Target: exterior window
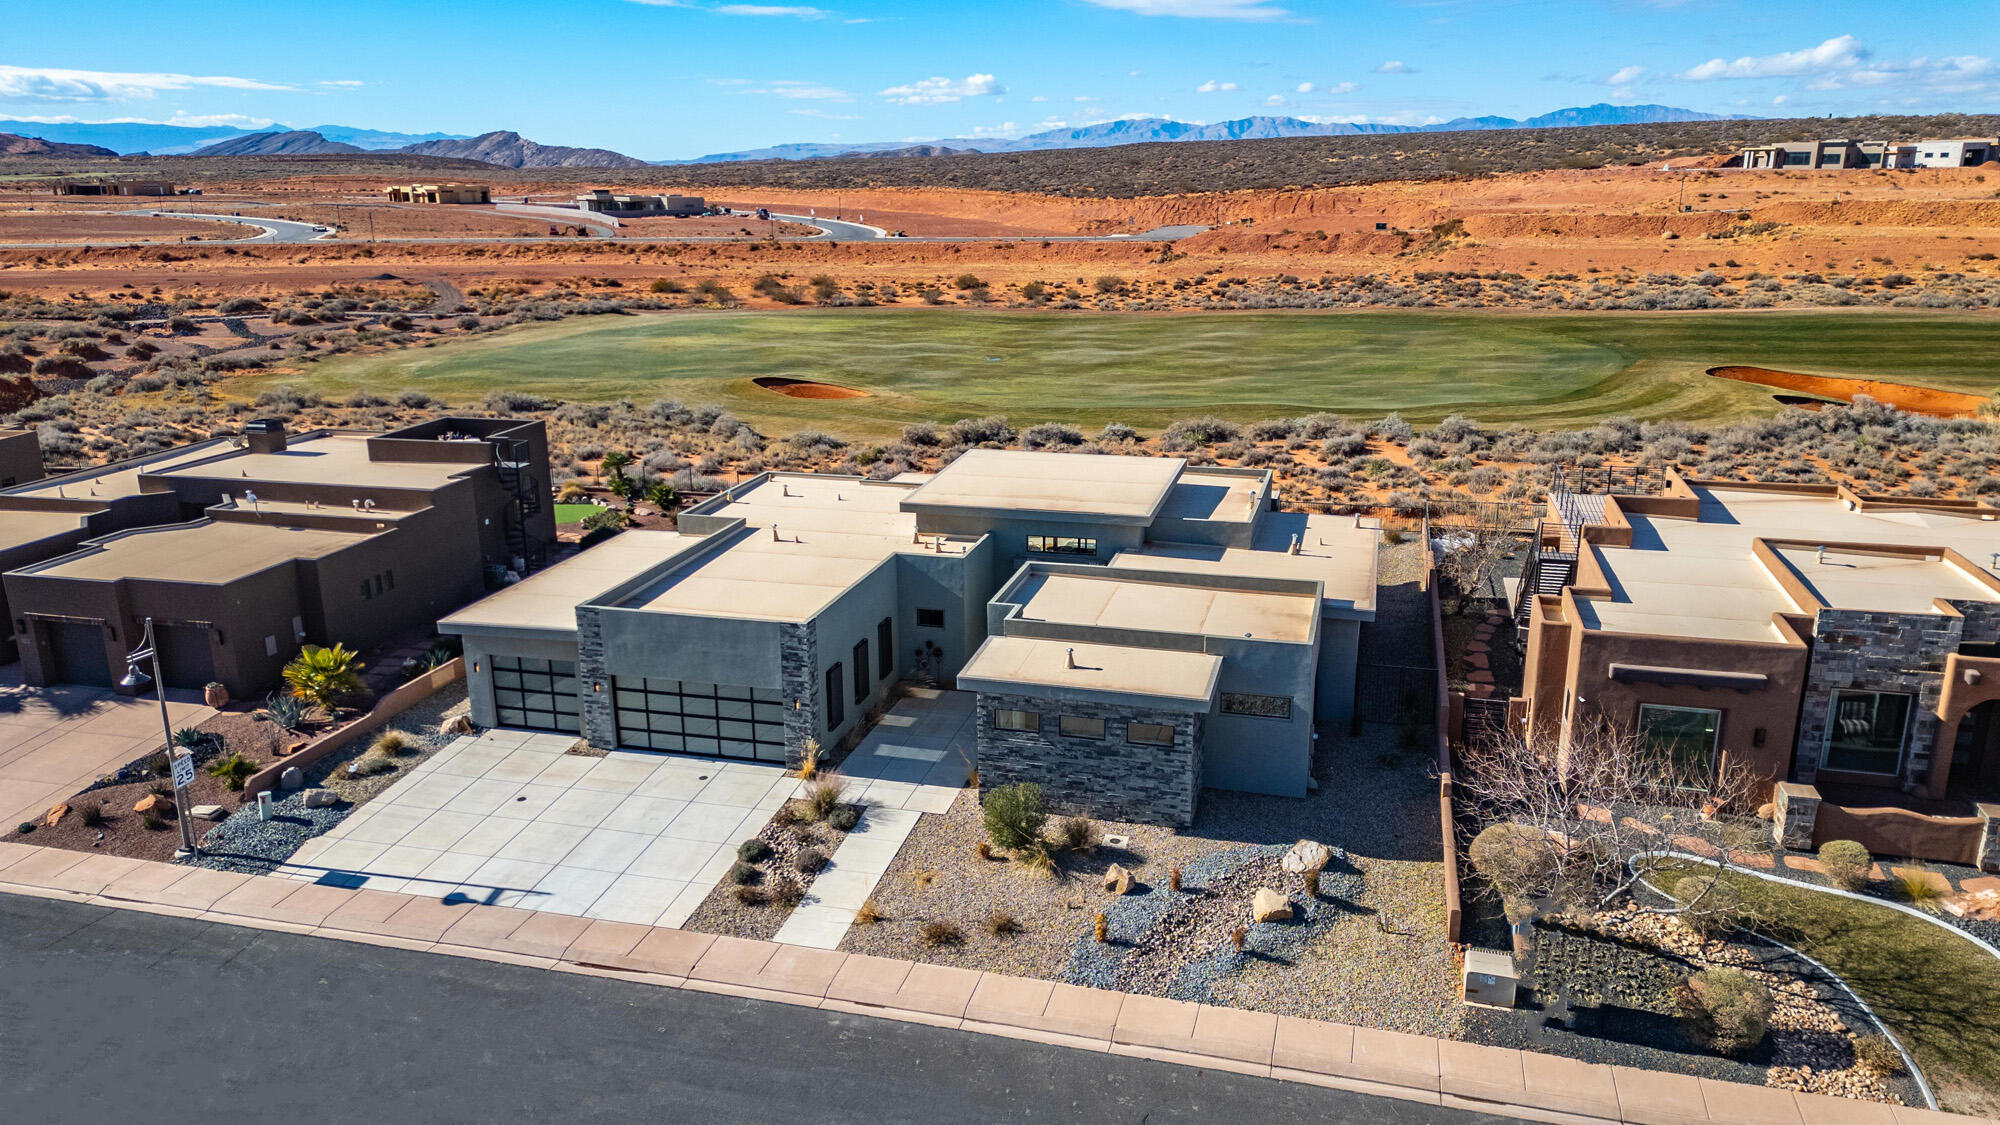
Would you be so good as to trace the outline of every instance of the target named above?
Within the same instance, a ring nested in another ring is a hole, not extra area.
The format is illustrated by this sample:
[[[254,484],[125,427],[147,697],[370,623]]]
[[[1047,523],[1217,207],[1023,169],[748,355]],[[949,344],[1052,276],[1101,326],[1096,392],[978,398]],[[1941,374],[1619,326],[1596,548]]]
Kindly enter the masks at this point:
[[[868,642],[864,640],[855,644],[851,653],[856,669],[854,677],[854,701],[858,704],[865,702],[869,695],[868,672]]]
[[[1900,770],[1912,703],[1910,695],[1865,691],[1835,691],[1833,695],[1823,769],[1892,775]]]
[[[1028,535],[1027,540],[1027,549],[1029,553],[1079,555],[1095,556],[1097,552],[1097,542],[1094,538],[1042,535]]]
[[[1174,728],[1170,725],[1153,723],[1131,722],[1126,727],[1126,740],[1130,743],[1143,745],[1172,746],[1174,741]]]
[[[945,616],[943,610],[918,608],[916,612],[916,622],[919,627],[941,629],[945,627]]]
[[[994,727],[999,730],[1025,732],[1038,732],[1040,724],[1040,716],[1038,712],[1024,710],[996,709],[994,713]]]
[[[1639,740],[1644,747],[1672,765],[1677,788],[1706,789],[1712,784],[1715,765],[1715,752],[1721,716],[1720,711],[1651,704],[1640,706],[1638,728]]]
[[[1234,693],[1222,693],[1220,710],[1225,714],[1278,719],[1290,719],[1291,701],[1289,697]]]
[[[885,618],[878,624],[877,633],[878,664],[877,678],[886,681],[894,675],[895,661],[893,643],[893,623],[891,618]]]
[[[1105,737],[1105,719],[1063,714],[1060,719],[1060,733],[1065,737],[1102,741]]]
[[[843,666],[837,662],[825,672],[825,691],[827,702],[827,730],[831,731],[839,727],[844,720],[844,710],[845,706]]]

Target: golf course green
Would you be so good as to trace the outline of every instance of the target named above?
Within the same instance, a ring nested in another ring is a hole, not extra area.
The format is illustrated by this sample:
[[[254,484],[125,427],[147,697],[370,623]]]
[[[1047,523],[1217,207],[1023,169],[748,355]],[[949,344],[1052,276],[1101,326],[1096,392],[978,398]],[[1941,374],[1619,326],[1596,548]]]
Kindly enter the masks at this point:
[[[888,435],[907,422],[1003,413],[1017,425],[1058,419],[1090,429],[1115,420],[1144,428],[1207,413],[1242,421],[1329,411],[1370,418],[1396,411],[1420,425],[1459,412],[1490,425],[1583,426],[1612,415],[1711,423],[1776,411],[1770,389],[1705,376],[1709,366],[1742,363],[1817,374],[1881,378],[1985,395],[2000,388],[2000,316],[1893,311],[1546,314],[1433,312],[1114,314],[913,310],[821,310],[773,312],[699,311],[591,317],[517,327],[424,348],[332,357],[229,381],[224,391],[244,396],[283,385],[336,398],[360,391],[389,395],[414,388],[461,406],[500,388],[571,402],[716,402],[773,435],[808,426],[851,436]],[[797,398],[754,384],[759,377],[827,383],[868,393],[858,398]]]

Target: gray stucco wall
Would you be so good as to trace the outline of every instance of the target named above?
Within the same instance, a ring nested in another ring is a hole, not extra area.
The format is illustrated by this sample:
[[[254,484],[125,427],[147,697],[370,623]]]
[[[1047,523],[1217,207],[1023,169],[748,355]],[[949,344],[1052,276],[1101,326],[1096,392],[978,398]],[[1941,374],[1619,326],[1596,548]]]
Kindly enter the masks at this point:
[[[939,682],[948,684],[986,637],[986,605],[998,584],[998,553],[991,540],[982,540],[964,554],[904,553],[895,558],[898,588],[897,630],[898,674],[908,676],[915,673],[919,649],[928,643],[936,645],[941,654],[931,670]],[[943,627],[919,626],[917,609],[937,609],[945,615]]]
[[[1041,787],[1052,809],[1109,819],[1187,828],[1195,820],[1203,765],[1203,716],[1189,713],[1149,713],[1140,708],[1086,701],[981,693],[978,699],[976,721],[982,786],[992,787],[1031,782]],[[1173,725],[1175,733],[1173,746],[1139,745],[1126,741],[1126,725],[1133,720]],[[1067,738],[1060,734],[1060,715],[1064,713],[1106,719],[1106,736],[1102,741]],[[1040,714],[1040,730],[1032,732],[997,730],[992,719],[995,709],[1029,710]]]
[[[1317,681],[1314,702],[1315,718],[1321,722],[1346,725],[1353,716],[1357,672],[1360,622],[1347,619],[1329,619],[1323,617],[1320,625]]]
[[[1206,650],[1223,657],[1217,692],[1285,697],[1290,700],[1289,717],[1282,719],[1221,713],[1220,707],[1210,714],[1205,727],[1203,749],[1204,783],[1207,787],[1291,797],[1304,797],[1310,774],[1317,671],[1310,646],[1245,640],[1227,641],[1210,638]]]
[[[945,515],[925,512],[918,515],[919,530],[924,533],[942,533],[972,537],[989,535],[997,556],[996,563],[1000,574],[1010,574],[1030,559],[1064,562],[1106,562],[1121,550],[1137,549],[1145,542],[1145,528],[1141,526],[1052,518],[1025,517],[1013,519],[974,515]],[[1096,555],[1030,555],[1027,551],[1028,535],[1049,535],[1096,539]]]
[[[877,675],[878,658],[877,629],[882,618],[898,619],[898,568],[892,558],[848,589],[810,623],[814,638],[813,665],[819,688],[817,737],[823,746],[831,750],[860,725],[869,712],[887,700],[897,676],[882,678]],[[831,702],[825,698],[825,673],[836,664],[842,666],[841,722],[828,725]],[[855,668],[853,649],[857,642],[867,643],[867,668]],[[854,698],[859,676],[864,677],[868,688],[866,698],[858,701]]]

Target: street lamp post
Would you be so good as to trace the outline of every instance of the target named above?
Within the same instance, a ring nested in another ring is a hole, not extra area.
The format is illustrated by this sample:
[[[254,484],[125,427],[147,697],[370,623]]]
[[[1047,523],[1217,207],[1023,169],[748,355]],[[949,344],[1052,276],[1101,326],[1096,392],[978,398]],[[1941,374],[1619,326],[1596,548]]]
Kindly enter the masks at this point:
[[[187,786],[192,774],[192,751],[175,747],[173,731],[165,697],[165,684],[160,665],[153,618],[146,617],[140,645],[127,655],[128,670],[119,685],[137,691],[151,683],[155,684],[172,781],[177,820],[181,832],[183,852],[197,857],[200,853],[187,801]],[[148,659],[153,667],[150,676],[140,665]]]

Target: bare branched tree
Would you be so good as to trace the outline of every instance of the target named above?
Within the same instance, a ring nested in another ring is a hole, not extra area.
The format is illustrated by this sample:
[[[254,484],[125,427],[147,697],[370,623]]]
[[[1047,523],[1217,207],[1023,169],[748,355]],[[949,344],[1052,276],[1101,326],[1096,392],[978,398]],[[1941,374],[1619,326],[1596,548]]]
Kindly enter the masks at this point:
[[[1431,531],[1439,574],[1446,580],[1440,595],[1446,600],[1443,609],[1450,614],[1462,613],[1467,599],[1479,596],[1504,559],[1523,545],[1523,527],[1531,522],[1535,508],[1525,501],[1501,502],[1460,501],[1442,503],[1433,510]]]
[[[1519,921],[1536,915],[1603,910],[1625,898],[1642,879],[1666,889],[1654,875],[1678,853],[1696,854],[1718,865],[1717,875],[1741,865],[1742,856],[1770,852],[1769,832],[1752,815],[1760,789],[1755,775],[1727,761],[1715,769],[1681,758],[1631,732],[1602,725],[1561,745],[1551,736],[1518,736],[1463,751],[1455,786],[1480,830],[1469,848],[1473,865],[1507,903],[1510,917]],[[1708,895],[1698,892],[1665,904],[1641,904],[1649,911],[1674,914],[1705,911]]]

